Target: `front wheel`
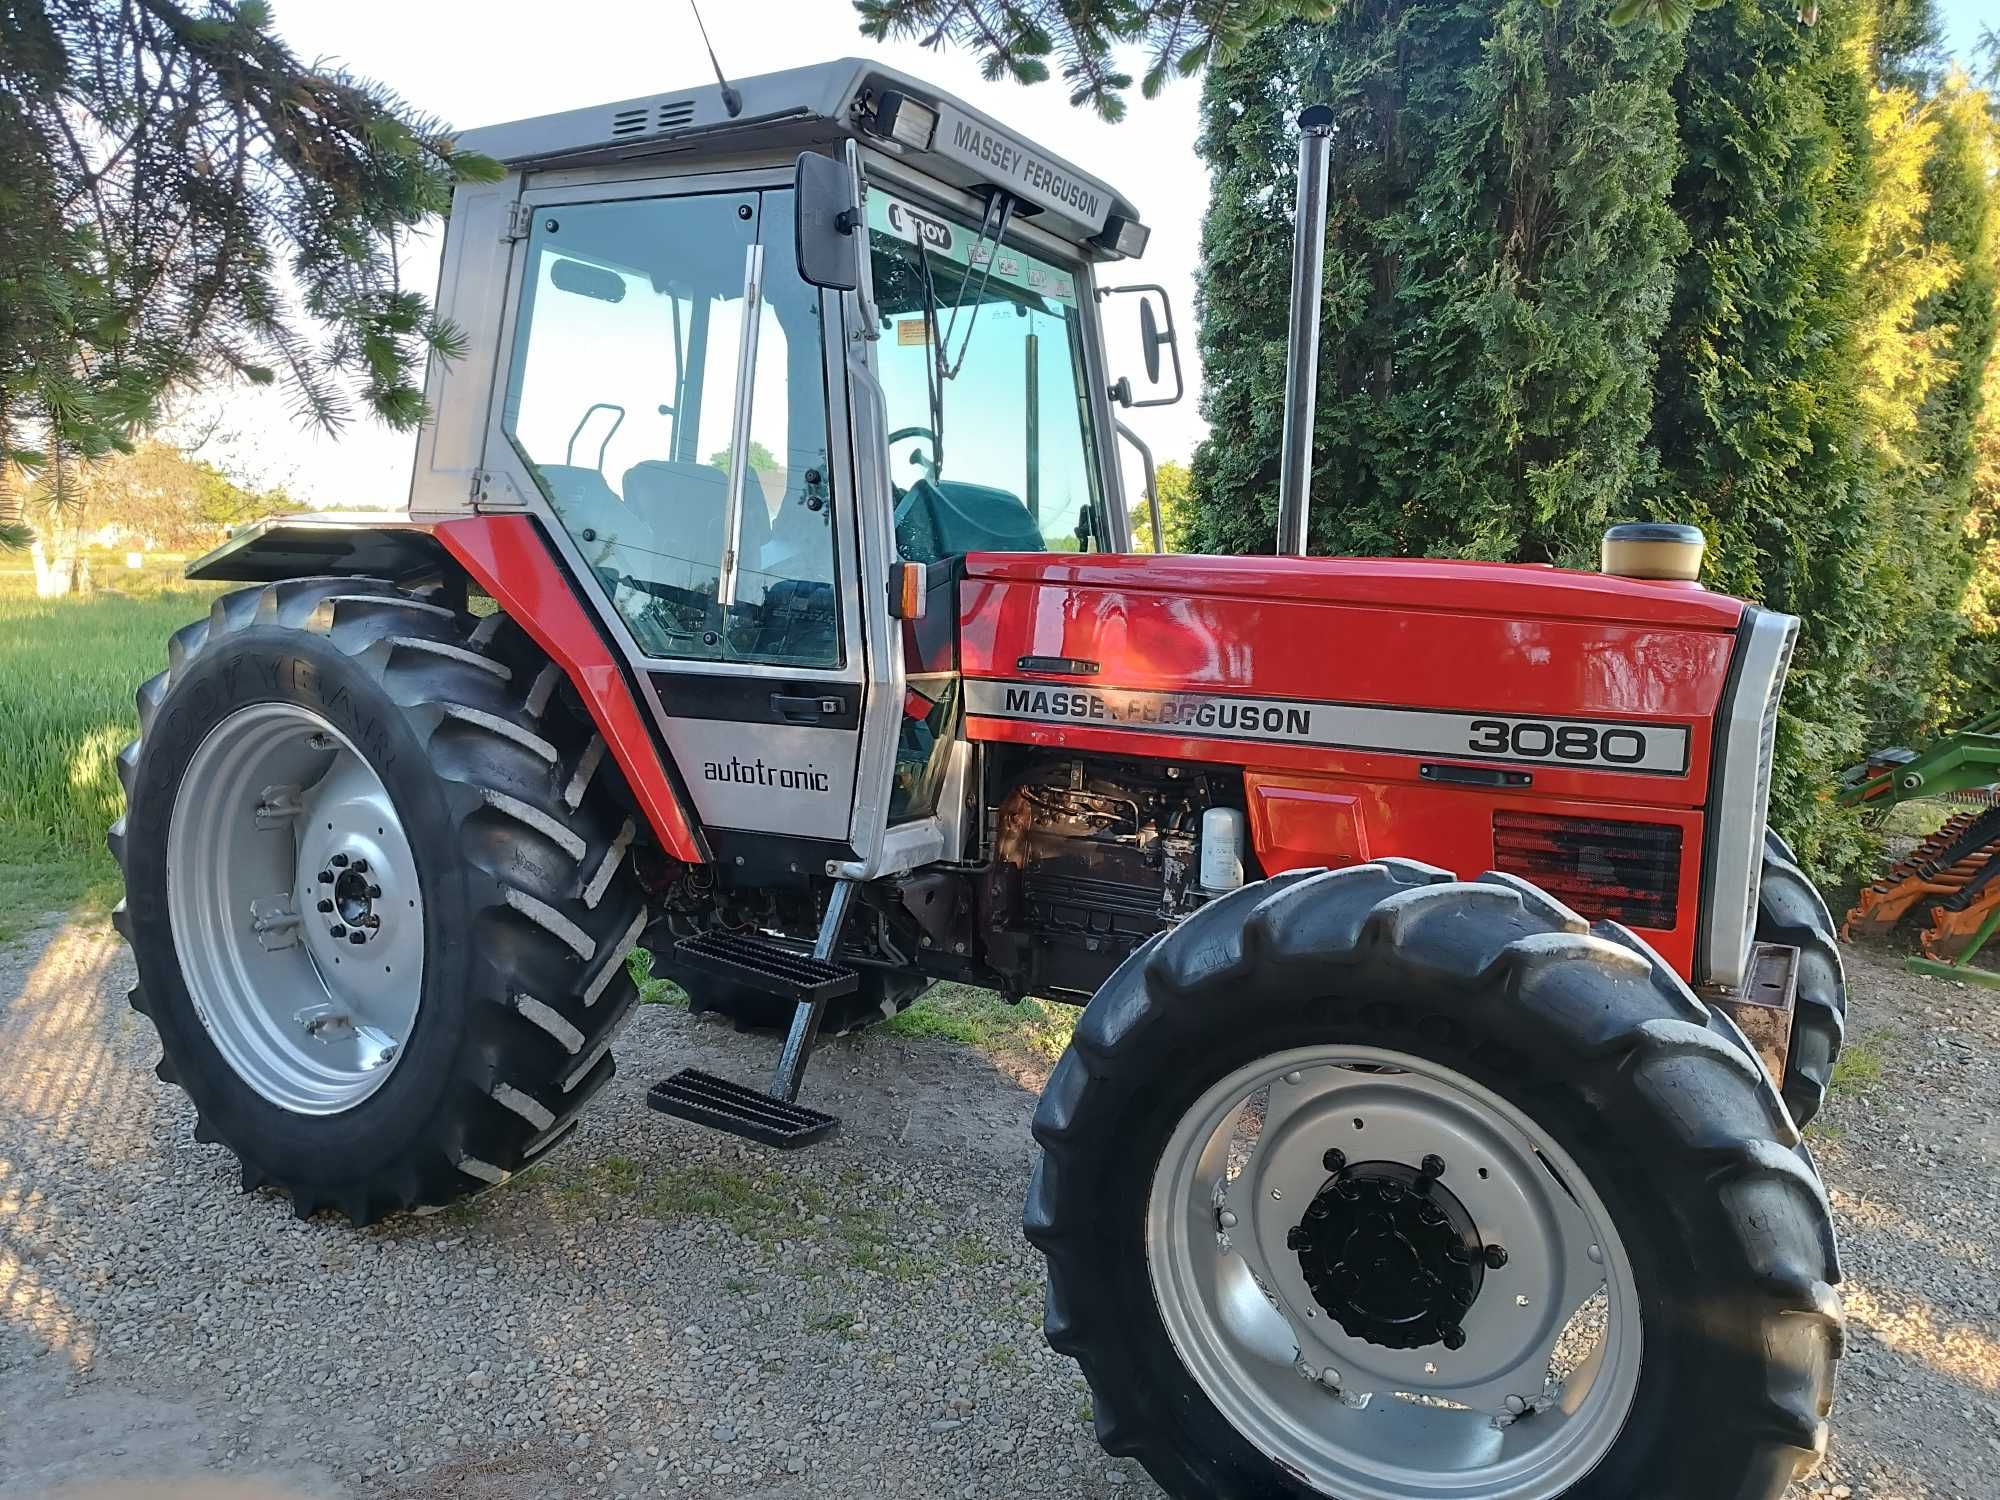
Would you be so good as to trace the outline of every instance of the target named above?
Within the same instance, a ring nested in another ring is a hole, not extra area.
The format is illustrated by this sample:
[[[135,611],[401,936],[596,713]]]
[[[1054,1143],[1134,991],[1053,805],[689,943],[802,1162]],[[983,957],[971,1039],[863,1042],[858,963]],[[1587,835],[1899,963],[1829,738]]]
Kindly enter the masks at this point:
[[[1844,1039],[1846,1004],[1845,978],[1832,915],[1818,889],[1800,867],[1790,846],[1776,831],[1767,831],[1755,933],[1758,941],[1788,945],[1798,949],[1794,1013],[1782,1093],[1796,1124],[1802,1129],[1816,1117],[1825,1100]]]
[[[1280,877],[1216,902],[1129,960],[1092,1001],[1041,1102],[1026,1229],[1049,1259],[1048,1338],[1083,1365],[1106,1450],[1136,1457],[1172,1496],[1438,1500],[1773,1499],[1823,1451],[1842,1328],[1833,1235],[1825,1196],[1782,1103],[1740,1036],[1622,928],[1589,925],[1533,888],[1503,875],[1464,884],[1424,865],[1389,862]]]

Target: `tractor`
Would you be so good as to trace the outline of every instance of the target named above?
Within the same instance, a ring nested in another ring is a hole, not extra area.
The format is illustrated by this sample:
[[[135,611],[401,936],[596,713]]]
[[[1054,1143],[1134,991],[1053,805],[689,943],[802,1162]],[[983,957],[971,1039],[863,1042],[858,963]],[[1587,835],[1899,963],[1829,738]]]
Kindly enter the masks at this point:
[[[1699,586],[1699,534],[1653,523],[1612,529],[1598,573],[1526,564],[1302,556],[1300,432],[1287,429],[1289,544],[1250,558],[1140,552],[1120,464],[1124,409],[1179,396],[1180,337],[1164,292],[1129,278],[1149,231],[1114,188],[918,78],[851,60],[506,124],[464,137],[508,174],[456,190],[437,300],[463,347],[433,366],[407,510],[269,520],[241,531],[187,572],[242,584],[167,643],[167,669],[137,690],[141,736],[119,757],[127,810],[109,836],[127,892],[116,913],[171,1082],[254,1187],[361,1224],[490,1189],[556,1148],[606,1081],[639,997],[628,961],[640,946],[705,1009],[786,1035],[766,1085],[684,1070],[647,1095],[668,1116],[784,1149],[821,1140],[838,1122],[800,1098],[817,1040],[893,1014],[938,980],[1083,1007],[1038,1107],[1024,1231],[1047,1258],[1046,1337],[1089,1377],[1098,1437],[1177,1497],[1335,1497],[1339,1500],[1772,1500],[1823,1453],[1843,1325],[1829,1203],[1799,1131],[1821,1102],[1841,1034],[1842,973],[1826,909],[1766,820],[1775,731],[1796,620]],[[1137,337],[1115,352],[1101,330],[1114,304]],[[1310,414],[1310,338],[1292,352]]]

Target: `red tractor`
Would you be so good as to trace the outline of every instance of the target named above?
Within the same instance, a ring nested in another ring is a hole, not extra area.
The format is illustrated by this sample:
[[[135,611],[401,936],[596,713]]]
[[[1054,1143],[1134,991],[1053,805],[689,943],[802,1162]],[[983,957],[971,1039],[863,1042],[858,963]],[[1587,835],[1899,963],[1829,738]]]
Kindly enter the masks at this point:
[[[254,1185],[361,1223],[497,1185],[560,1143],[604,1081],[638,997],[627,961],[640,945],[704,1007],[789,1029],[768,1089],[687,1071],[652,1089],[663,1112],[782,1147],[818,1139],[837,1122],[798,1101],[815,1038],[893,1013],[941,978],[1086,1006],[1038,1109],[1025,1232],[1048,1257],[1047,1337],[1089,1376],[1100,1439],[1180,1497],[1325,1496],[1348,1500],[1775,1497],[1823,1451],[1842,1326],[1829,1204],[1798,1131],[1820,1102],[1841,1032],[1842,977],[1825,910],[1765,821],[1778,697],[1797,622],[1692,583],[1699,541],[1669,527],[1613,532],[1602,575],[1518,564],[1136,554],[1117,462],[1118,408],[1177,393],[1178,337],[1158,289],[1099,283],[1147,241],[1135,208],[1108,186],[914,78],[846,62],[501,126],[466,138],[510,174],[457,192],[438,299],[465,351],[434,369],[408,513],[262,523],[188,569],[243,584],[169,642],[169,668],[138,691],[142,737],[120,757],[128,810],[110,836],[128,888],[118,914],[173,1081]],[[1141,369],[1114,379],[1100,332],[1101,303],[1140,298]]]

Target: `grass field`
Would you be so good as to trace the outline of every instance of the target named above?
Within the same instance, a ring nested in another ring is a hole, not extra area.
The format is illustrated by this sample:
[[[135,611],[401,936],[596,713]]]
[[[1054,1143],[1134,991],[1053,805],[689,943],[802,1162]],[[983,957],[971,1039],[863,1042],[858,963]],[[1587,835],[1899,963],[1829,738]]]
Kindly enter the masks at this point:
[[[216,589],[185,584],[179,558],[155,558],[138,570],[126,570],[122,555],[92,556],[98,591],[77,599],[38,600],[27,557],[0,553],[0,940],[12,936],[47,913],[108,907],[117,897],[117,873],[104,845],[105,830],[122,808],[114,758],[136,731],[134,689],[165,665],[165,641],[174,630],[205,613]]]

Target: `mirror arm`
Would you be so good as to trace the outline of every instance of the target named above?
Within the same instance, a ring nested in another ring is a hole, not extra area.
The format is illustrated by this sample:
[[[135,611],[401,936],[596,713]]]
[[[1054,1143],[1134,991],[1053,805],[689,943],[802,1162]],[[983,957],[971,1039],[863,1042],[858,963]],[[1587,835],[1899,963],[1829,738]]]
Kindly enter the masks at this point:
[[[1125,423],[1114,418],[1114,429],[1136,449],[1141,458],[1155,554],[1164,555],[1162,512],[1158,492],[1154,459],[1149,446]]]

